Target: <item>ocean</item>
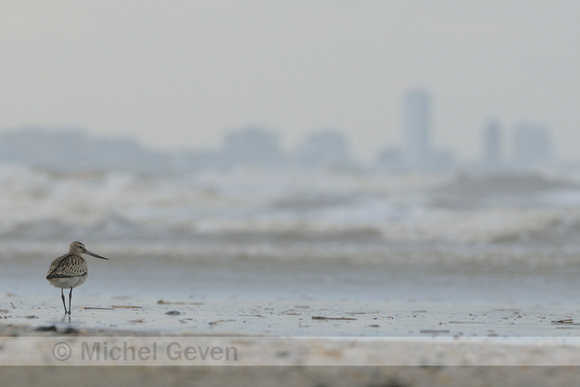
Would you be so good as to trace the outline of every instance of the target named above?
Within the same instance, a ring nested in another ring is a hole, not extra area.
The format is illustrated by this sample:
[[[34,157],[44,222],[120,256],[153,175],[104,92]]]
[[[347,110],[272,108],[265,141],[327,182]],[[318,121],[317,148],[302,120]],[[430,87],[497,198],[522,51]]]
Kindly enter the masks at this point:
[[[393,173],[377,171],[320,169],[316,170],[258,170],[244,169],[209,171],[192,174],[147,175],[128,172],[97,172],[63,173],[0,164],[0,232],[4,242],[16,248],[26,248],[25,240],[41,244],[77,238],[117,247],[139,245],[158,249],[197,248],[234,244],[270,246],[282,243],[304,244],[314,249],[332,246],[351,249],[386,248],[405,245],[494,246],[510,244],[515,248],[532,246],[544,248],[568,246],[576,248],[580,240],[574,237],[580,227],[580,173],[545,171],[518,173],[469,173],[465,172]]]
[[[68,252],[69,242],[81,240],[90,250],[112,259],[105,262],[88,258],[91,277],[82,290],[90,294],[167,294],[221,296],[248,294],[254,297],[292,296],[386,300],[520,300],[574,300],[578,295],[573,287],[580,269],[580,172],[550,169],[521,172],[393,172],[377,170],[324,168],[307,170],[246,168],[211,170],[193,173],[144,174],[127,171],[90,171],[69,173],[12,165],[0,165],[0,237],[1,291],[27,294],[50,291],[43,276],[53,258]]]

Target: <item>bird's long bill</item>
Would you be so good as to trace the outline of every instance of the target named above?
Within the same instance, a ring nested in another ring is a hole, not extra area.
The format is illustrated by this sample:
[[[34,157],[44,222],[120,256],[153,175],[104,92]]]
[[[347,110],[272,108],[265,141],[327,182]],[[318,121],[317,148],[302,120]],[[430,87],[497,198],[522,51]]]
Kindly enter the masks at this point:
[[[85,250],[85,253],[94,257],[106,260],[110,259],[105,257],[104,257],[91,252],[87,250]]]

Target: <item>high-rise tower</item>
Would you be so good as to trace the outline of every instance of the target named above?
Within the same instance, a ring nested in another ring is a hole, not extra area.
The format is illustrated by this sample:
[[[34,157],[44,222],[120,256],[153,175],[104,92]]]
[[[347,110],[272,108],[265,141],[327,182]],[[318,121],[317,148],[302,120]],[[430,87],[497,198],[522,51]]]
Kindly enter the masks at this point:
[[[484,162],[489,166],[496,166],[501,163],[501,135],[500,126],[498,122],[494,119],[490,119],[486,125],[484,129]]]
[[[430,121],[431,99],[428,93],[421,89],[410,89],[405,94],[403,100],[403,121],[404,143],[403,157],[406,164],[413,167],[424,166],[429,163],[430,155]]]

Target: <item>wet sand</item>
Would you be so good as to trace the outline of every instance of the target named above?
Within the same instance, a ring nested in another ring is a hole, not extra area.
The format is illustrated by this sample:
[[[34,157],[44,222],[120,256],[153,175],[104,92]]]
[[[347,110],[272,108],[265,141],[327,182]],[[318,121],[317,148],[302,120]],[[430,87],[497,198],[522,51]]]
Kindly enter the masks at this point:
[[[123,332],[146,336],[169,336],[212,335],[286,337],[348,337],[427,338],[431,337],[470,338],[580,338],[580,305],[540,304],[443,302],[399,302],[335,300],[307,298],[288,298],[258,299],[239,296],[228,298],[209,297],[163,298],[116,296],[101,297],[78,294],[73,297],[72,316],[64,315],[59,293],[44,296],[7,294],[4,299],[9,303],[0,312],[0,332],[4,335],[17,335],[30,334],[31,330],[52,328],[55,333],[73,329],[81,334],[117,335]]]
[[[194,261],[192,272],[181,262],[168,260],[161,265],[145,258],[133,273],[126,261],[116,264],[114,273],[92,262],[89,281],[73,293],[72,317],[64,316],[59,291],[34,278],[22,280],[30,265],[10,265],[11,274],[5,274],[3,302],[0,306],[0,364],[25,367],[0,367],[2,380],[31,383],[37,380],[66,384],[79,377],[99,384],[155,385],[169,380],[176,385],[196,380],[198,385],[276,383],[303,385],[520,385],[576,385],[580,380],[580,309],[574,289],[576,274],[573,270],[533,266],[475,268],[471,263],[466,271],[456,264],[394,266],[370,261],[352,265],[334,261],[325,262],[248,260]],[[78,359],[83,341],[107,343],[109,349],[130,346],[147,349],[156,342],[157,359]],[[239,356],[234,362],[180,359],[168,355],[167,348],[176,341],[182,348],[236,348]],[[66,342],[76,354],[65,361],[55,358],[54,345]],[[64,374],[42,366],[68,366]]]
[[[190,297],[161,299],[141,297],[79,295],[71,317],[63,316],[59,295],[27,296],[7,294],[9,308],[0,310],[0,364],[36,367],[0,368],[3,380],[29,383],[40,379],[54,383],[69,383],[77,377],[92,380],[98,376],[95,386],[120,383],[152,385],[170,380],[175,384],[184,384],[195,380],[197,385],[234,384],[241,385],[285,383],[299,385],[480,385],[518,385],[527,384],[575,385],[580,379],[580,326],[575,318],[580,315],[580,307],[568,305],[532,305],[419,302],[392,303],[283,298],[275,299]],[[236,348],[236,355],[226,360],[224,355],[202,359],[203,347],[207,350]],[[73,356],[62,361],[53,350],[58,343],[72,346]],[[83,343],[105,345],[89,357],[81,357]],[[122,351],[127,346],[150,351],[155,344],[155,359],[147,351],[143,357]],[[198,348],[197,356],[187,358],[184,351],[188,347]],[[42,366],[68,366],[65,372],[55,372]]]

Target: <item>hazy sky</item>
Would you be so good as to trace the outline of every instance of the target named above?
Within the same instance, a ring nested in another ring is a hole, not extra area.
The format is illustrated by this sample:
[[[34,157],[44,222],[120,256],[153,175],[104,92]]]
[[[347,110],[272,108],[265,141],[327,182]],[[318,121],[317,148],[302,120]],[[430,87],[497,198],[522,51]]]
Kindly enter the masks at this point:
[[[510,137],[514,125],[520,122],[543,124],[551,128],[558,153],[565,157],[580,157],[580,2],[576,0],[533,1],[527,0],[349,1],[345,0],[197,1],[107,0],[91,1],[7,0],[0,3],[0,130],[25,125],[81,125],[96,134],[137,135],[146,145],[218,147],[224,130],[257,123],[277,130],[290,148],[309,130],[327,127],[339,128],[350,136],[356,155],[369,157],[382,147],[401,143],[401,97],[410,86],[422,86],[433,95],[433,134],[435,146],[454,148],[463,159],[480,157],[481,129],[490,116],[497,117]]]

